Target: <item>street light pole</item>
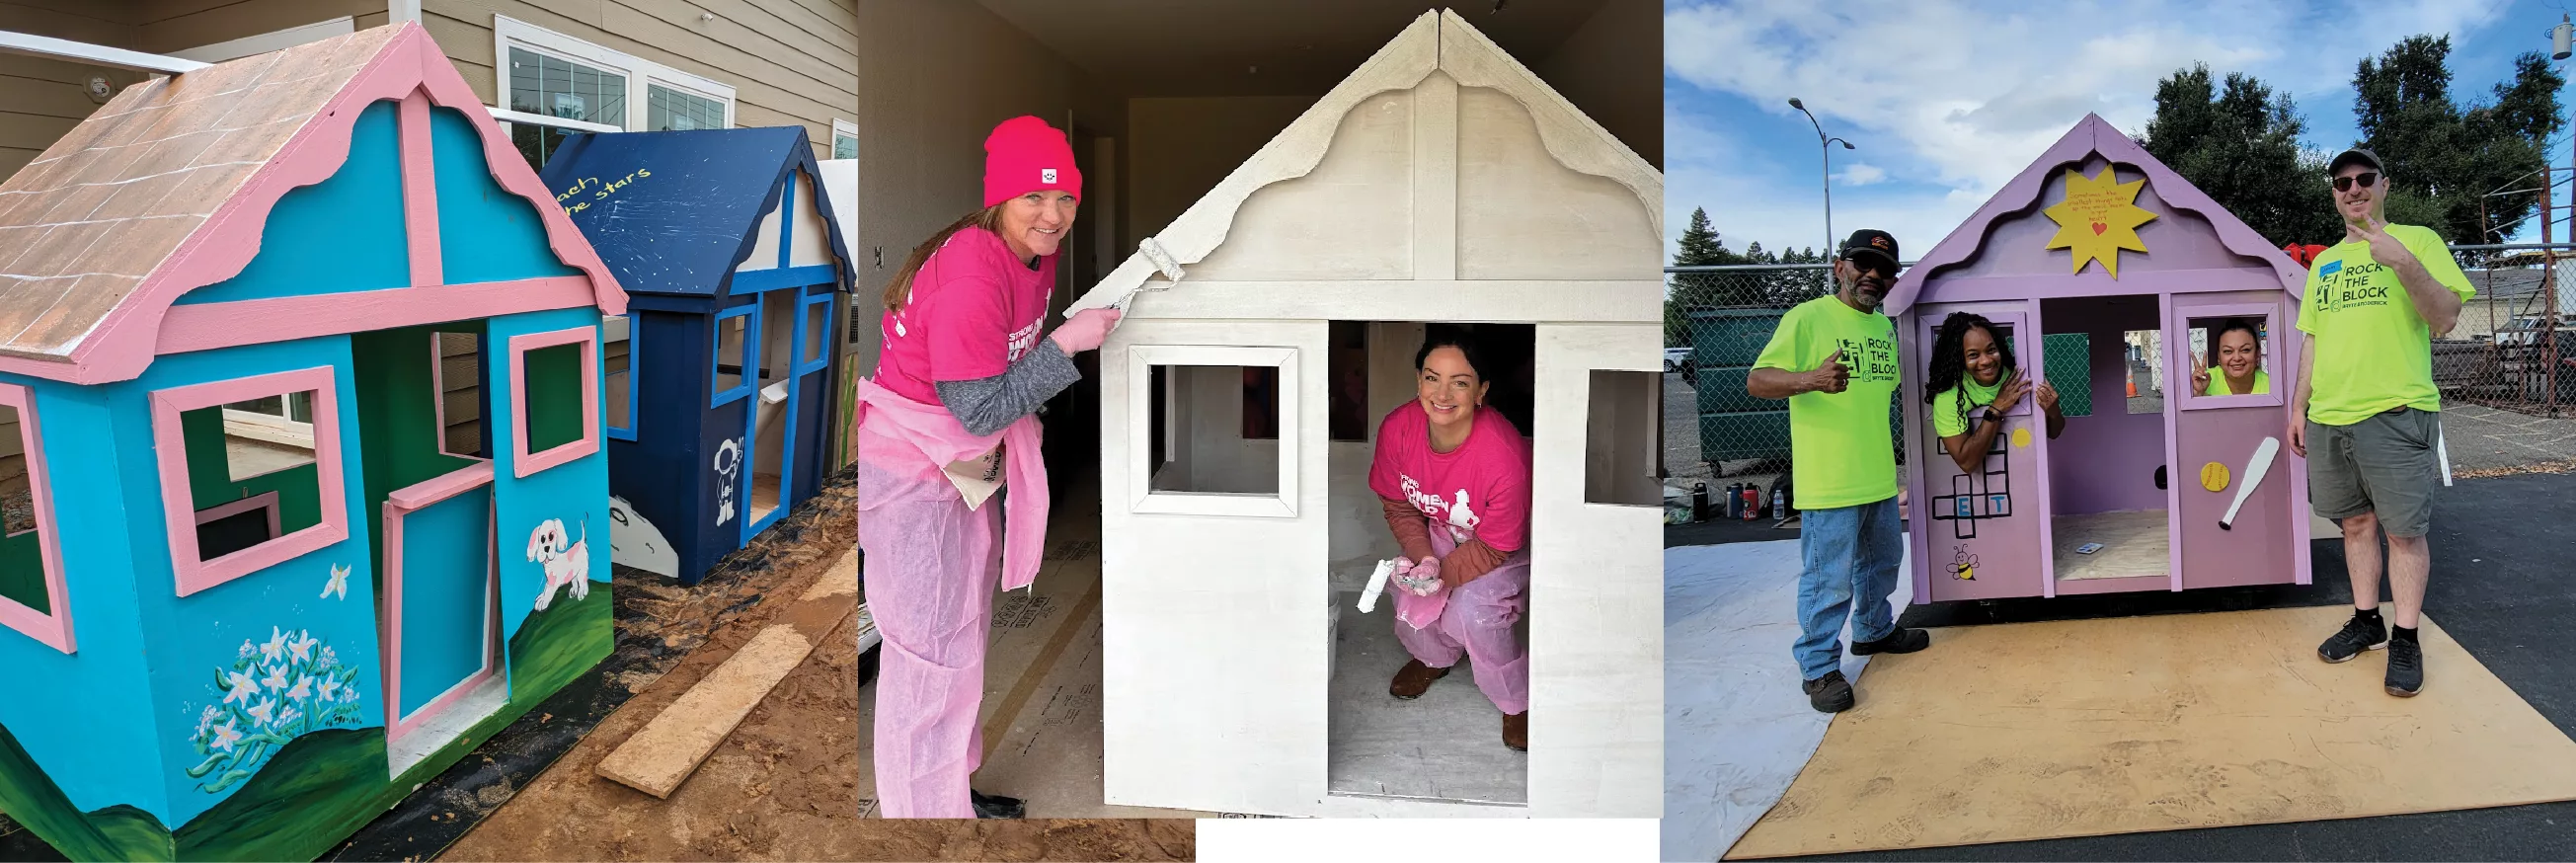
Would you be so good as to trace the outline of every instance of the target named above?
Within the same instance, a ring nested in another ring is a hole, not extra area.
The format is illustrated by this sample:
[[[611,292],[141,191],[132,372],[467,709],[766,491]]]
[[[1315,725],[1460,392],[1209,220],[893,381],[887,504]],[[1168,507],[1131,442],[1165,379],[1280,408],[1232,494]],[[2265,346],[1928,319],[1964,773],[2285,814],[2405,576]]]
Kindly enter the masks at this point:
[[[1793,97],[1788,100],[1792,107],[1807,116],[1818,135],[1823,155],[1821,168],[1824,197],[1825,226],[1827,230],[1827,241],[1822,251],[1829,259],[1834,253],[1834,233],[1831,222],[1830,199],[1830,152],[1832,144],[1839,143],[1847,150],[1856,150],[1855,146],[1847,140],[1826,136],[1814,115],[1805,108],[1800,99]]]

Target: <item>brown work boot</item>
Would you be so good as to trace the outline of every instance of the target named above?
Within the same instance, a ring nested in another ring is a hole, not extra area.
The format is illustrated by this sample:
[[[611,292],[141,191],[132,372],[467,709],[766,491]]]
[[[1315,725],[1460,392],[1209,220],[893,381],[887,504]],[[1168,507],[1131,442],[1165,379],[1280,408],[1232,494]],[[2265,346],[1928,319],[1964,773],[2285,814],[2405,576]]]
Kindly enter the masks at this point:
[[[1395,676],[1389,688],[1390,695],[1401,700],[1413,700],[1424,694],[1432,683],[1450,673],[1448,668],[1431,668],[1416,658],[1409,661]]]
[[[1521,713],[1503,715],[1502,734],[1504,745],[1514,751],[1527,752],[1527,710]]]

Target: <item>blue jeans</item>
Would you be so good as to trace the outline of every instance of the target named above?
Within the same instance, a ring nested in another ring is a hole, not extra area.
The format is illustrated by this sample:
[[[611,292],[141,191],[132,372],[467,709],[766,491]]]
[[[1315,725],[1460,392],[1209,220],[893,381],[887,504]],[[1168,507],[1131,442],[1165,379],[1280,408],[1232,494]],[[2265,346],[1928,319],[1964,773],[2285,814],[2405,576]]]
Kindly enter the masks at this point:
[[[1797,612],[1802,632],[1793,649],[1804,680],[1815,680],[1840,668],[1843,651],[1840,635],[1848,615],[1854,639],[1868,642],[1886,637],[1896,630],[1889,597],[1895,588],[1903,554],[1902,523],[1895,497],[1852,507],[1802,511],[1801,553],[1803,566],[1798,587]]]

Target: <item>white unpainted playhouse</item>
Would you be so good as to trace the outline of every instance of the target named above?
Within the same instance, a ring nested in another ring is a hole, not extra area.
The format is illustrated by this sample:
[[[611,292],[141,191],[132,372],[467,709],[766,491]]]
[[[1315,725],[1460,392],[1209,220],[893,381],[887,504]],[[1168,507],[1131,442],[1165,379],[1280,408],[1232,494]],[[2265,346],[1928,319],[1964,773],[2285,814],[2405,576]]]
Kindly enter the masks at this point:
[[[1662,175],[1452,12],[1424,14],[1069,309],[1125,304],[1126,316],[1101,352],[1105,792],[1107,803],[1291,816],[1587,816],[1651,818],[1661,814],[1662,708],[1660,488],[1655,469],[1660,394]],[[1506,365],[1494,399],[1533,442],[1532,574],[1523,626],[1531,660],[1528,753],[1501,746],[1498,714],[1460,668],[1417,703],[1392,701],[1385,686],[1405,658],[1392,635],[1392,601],[1359,615],[1354,601],[1375,561],[1399,555],[1366,480],[1378,420],[1414,397],[1413,360],[1427,323],[1473,323]]]

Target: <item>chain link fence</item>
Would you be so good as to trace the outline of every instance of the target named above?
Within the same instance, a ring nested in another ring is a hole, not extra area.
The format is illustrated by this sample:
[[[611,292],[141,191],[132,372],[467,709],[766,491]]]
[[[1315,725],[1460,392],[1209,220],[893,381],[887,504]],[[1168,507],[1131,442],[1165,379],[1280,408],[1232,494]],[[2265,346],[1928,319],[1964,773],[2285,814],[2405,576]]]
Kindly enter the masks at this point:
[[[2453,410],[2445,412],[2447,444],[2456,467],[2469,471],[2510,470],[2539,463],[2576,460],[2576,283],[2576,257],[2559,250],[2557,279],[2544,279],[2550,260],[2536,247],[2465,246],[2452,249],[2478,294],[2465,306],[2452,333],[2432,344],[2434,380]],[[1791,466],[1787,402],[1752,398],[1743,388],[1751,366],[1788,308],[1832,292],[1830,264],[1669,267],[1666,313],[1665,468],[1669,486],[1686,493],[1705,482],[1716,499],[1731,487],[1749,484],[1767,494]],[[2137,392],[2129,396],[2131,410],[2155,411],[2163,393],[2159,346],[2151,339],[2128,350]],[[2576,244],[2558,244],[2550,250],[2576,249]]]

